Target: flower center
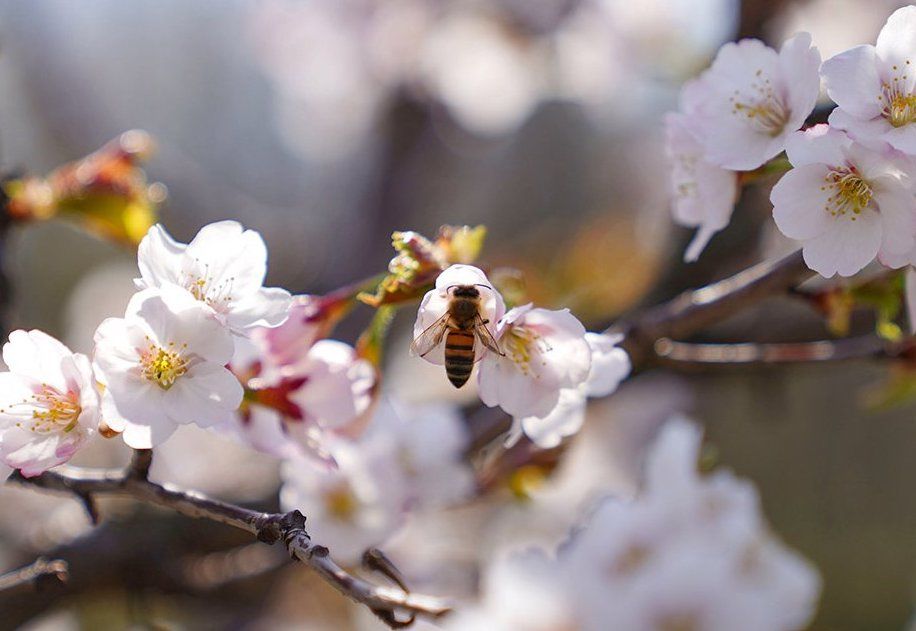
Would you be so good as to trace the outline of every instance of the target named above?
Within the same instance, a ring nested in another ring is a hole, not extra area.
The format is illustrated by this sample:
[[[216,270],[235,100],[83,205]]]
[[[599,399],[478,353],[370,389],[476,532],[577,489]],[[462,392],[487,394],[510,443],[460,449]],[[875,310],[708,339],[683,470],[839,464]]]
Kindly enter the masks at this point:
[[[827,198],[824,209],[834,217],[841,217],[849,213],[853,214],[850,218],[854,221],[859,214],[870,204],[873,194],[871,187],[861,176],[854,167],[836,167],[827,173],[824,180],[825,184],[821,187],[822,191],[830,191],[831,195]]]
[[[760,70],[756,70],[756,80],[750,85],[750,95],[743,95],[737,89],[730,99],[733,115],[743,119],[757,131],[775,137],[782,133],[788,121],[790,113],[776,93],[769,78]]]
[[[28,420],[17,422],[16,426],[34,433],[44,435],[55,433],[68,433],[76,427],[80,415],[82,411],[77,394],[72,392],[62,393],[47,384],[42,384],[40,389],[29,399],[24,400],[12,407],[24,406],[31,411]],[[16,414],[14,410],[0,409],[0,413],[9,413]]]
[[[357,501],[349,485],[342,483],[329,491],[324,496],[325,507],[329,514],[341,521],[348,521],[353,515],[357,508]]]
[[[203,275],[191,274],[186,274],[181,284],[199,301],[205,303],[212,308],[218,311],[226,311],[232,301],[232,289],[234,281],[234,276],[217,283],[209,271],[209,265],[203,265]]]
[[[882,93],[877,97],[883,106],[882,115],[895,127],[901,127],[910,123],[916,122],[916,94],[906,91],[907,74],[900,74],[900,69],[898,65],[892,67],[895,74],[889,81],[882,81]],[[908,69],[911,64],[910,60],[905,60],[903,70]]]
[[[912,122],[916,122],[916,94],[911,94],[907,95],[898,95],[891,101],[888,114],[888,121],[895,127],[900,127]]]
[[[513,361],[525,376],[538,376],[531,371],[532,360],[540,359],[540,355],[550,350],[550,347],[537,332],[528,327],[522,326],[510,326],[507,332],[503,337],[504,347],[507,357]],[[541,358],[540,365],[546,365],[545,361]]]
[[[164,389],[169,389],[175,382],[179,378],[187,372],[189,364],[189,360],[180,354],[188,345],[183,344],[178,349],[175,342],[168,342],[166,349],[150,342],[148,348],[141,355],[141,368],[144,378],[157,384]]]

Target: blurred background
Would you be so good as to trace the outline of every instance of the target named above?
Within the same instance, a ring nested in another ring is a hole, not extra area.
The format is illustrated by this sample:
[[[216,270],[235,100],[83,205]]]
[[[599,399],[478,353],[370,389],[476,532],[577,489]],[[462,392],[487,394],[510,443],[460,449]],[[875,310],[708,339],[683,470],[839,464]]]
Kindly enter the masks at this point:
[[[793,249],[772,226],[766,183],[746,189],[731,224],[692,266],[679,261],[690,232],[673,226],[668,209],[662,115],[676,106],[679,85],[706,67],[722,42],[750,35],[776,46],[797,30],[810,31],[824,58],[873,38],[898,2],[880,0],[151,0],[0,0],[0,167],[39,174],[90,152],[129,128],[146,129],[158,144],[146,173],[169,189],[161,220],[177,239],[187,242],[204,223],[231,217],[263,233],[271,255],[268,281],[297,293],[320,293],[383,270],[391,257],[390,232],[409,229],[433,236],[440,224],[485,224],[489,230],[483,261],[522,269],[532,298],[546,306],[568,306],[592,329],[608,324],[620,315]],[[391,553],[432,591],[459,592],[474,578],[458,555],[519,536],[519,529],[559,531],[583,476],[601,477],[605,489],[635,484],[640,451],[654,428],[673,411],[686,411],[705,424],[717,461],[754,480],[775,531],[819,566],[825,587],[816,629],[898,629],[907,625],[916,597],[916,504],[910,483],[916,476],[914,407],[873,411],[862,403],[868,389],[886,378],[886,366],[865,363],[676,374],[656,371],[638,376],[610,400],[593,405],[587,430],[574,441],[548,495],[538,501],[489,503],[416,521]],[[226,627],[375,628],[370,616],[350,608],[306,574],[278,566],[271,550],[240,548],[248,567],[268,567],[266,574],[222,584],[206,560],[246,541],[218,527],[142,511],[142,533],[128,521],[107,523],[100,533],[74,540],[88,528],[78,504],[5,488],[0,493],[0,567],[11,567],[53,546],[76,546],[75,592],[50,611],[27,598],[0,616],[0,627],[32,621],[33,628]],[[13,287],[12,326],[44,329],[86,352],[98,321],[123,312],[135,274],[135,253],[54,221],[12,231],[3,256]],[[276,463],[227,443],[203,458],[198,435],[163,449],[170,480],[242,502],[275,504]],[[707,340],[780,341],[823,338],[827,333],[820,319],[798,303],[777,300],[708,332]],[[390,387],[406,400],[427,400],[446,392],[442,379],[427,386],[404,350],[411,318],[404,314],[390,352]],[[86,458],[96,464],[120,464],[125,454],[100,449]],[[349,319],[339,334],[352,342],[369,311]],[[431,559],[451,559],[448,570],[416,560],[418,549]],[[576,460],[597,464],[578,478],[568,471]],[[113,512],[137,510],[125,502],[111,505]],[[153,560],[138,552],[165,550]]]

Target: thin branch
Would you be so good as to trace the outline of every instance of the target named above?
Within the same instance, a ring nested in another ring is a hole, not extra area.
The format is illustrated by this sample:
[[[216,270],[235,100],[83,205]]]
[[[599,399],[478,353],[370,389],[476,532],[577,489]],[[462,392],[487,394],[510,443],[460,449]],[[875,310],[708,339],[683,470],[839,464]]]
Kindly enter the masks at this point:
[[[44,558],[39,558],[28,566],[0,575],[0,592],[15,590],[26,587],[38,590],[66,582],[68,578],[68,566],[66,562],[61,560],[48,560]]]
[[[658,340],[665,338],[684,338],[728,317],[771,296],[784,293],[814,275],[804,262],[800,250],[776,262],[762,263],[723,280],[699,289],[686,292],[668,302],[647,311],[628,321],[624,321],[611,327],[607,332],[624,334],[624,339],[621,345],[628,353],[635,367],[641,367],[655,360],[655,347]]]
[[[899,351],[898,347],[872,335],[862,337],[795,343],[758,343],[712,344],[685,343],[663,338],[656,342],[655,351],[661,362],[666,365],[728,366],[762,364],[803,363],[836,361],[880,357],[896,357]]]
[[[26,478],[16,473],[10,478],[11,482],[59,492],[74,494],[80,498],[114,494],[127,495],[144,502],[168,508],[187,516],[215,521],[252,533],[261,541],[269,544],[283,542],[291,556],[305,564],[345,596],[368,607],[392,627],[402,626],[404,622],[398,616],[409,618],[419,615],[436,618],[448,613],[452,608],[440,599],[427,596],[411,594],[402,589],[372,584],[347,572],[332,559],[327,548],[312,543],[305,529],[305,518],[298,510],[287,513],[266,513],[211,499],[197,493],[179,490],[167,485],[160,485],[143,478],[134,477],[132,467],[125,472],[106,470],[78,470],[63,466],[57,471],[50,471],[36,477]]]
[[[152,463],[153,453],[151,449],[137,449],[133,451],[132,457],[127,470],[126,475],[135,479],[147,480],[150,470]]]

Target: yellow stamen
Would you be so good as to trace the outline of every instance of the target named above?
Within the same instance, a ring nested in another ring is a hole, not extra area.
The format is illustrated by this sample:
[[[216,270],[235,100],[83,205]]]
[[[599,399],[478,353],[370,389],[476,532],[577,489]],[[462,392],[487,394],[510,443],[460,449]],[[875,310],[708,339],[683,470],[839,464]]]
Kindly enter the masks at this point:
[[[825,210],[834,217],[844,217],[848,212],[852,213],[851,220],[855,220],[858,215],[870,205],[873,196],[873,192],[868,182],[852,167],[839,167],[831,170],[825,177],[825,184],[821,187],[822,191],[830,190],[832,194],[826,199]]]
[[[181,283],[198,301],[203,302],[218,311],[226,310],[233,300],[232,293],[235,277],[227,278],[217,284],[209,271],[209,266],[204,265],[204,274],[200,276],[191,274],[186,276]]]
[[[911,68],[911,61],[907,60],[901,65],[896,65],[892,67],[893,76],[882,82],[882,93],[878,95],[878,101],[883,104],[882,115],[895,128],[916,122],[916,95],[906,89],[908,75],[906,74]]]
[[[539,359],[541,365],[547,365],[541,356],[544,352],[550,351],[550,347],[537,332],[526,326],[510,326],[502,339],[506,356],[514,362],[522,373],[527,376],[538,376],[531,370],[531,364],[533,360]]]
[[[177,349],[175,343],[170,341],[165,349],[151,342],[148,348],[141,356],[141,368],[143,376],[147,379],[158,384],[162,389],[169,389],[175,382],[188,371],[189,360],[181,355],[181,350],[186,349],[186,344]]]
[[[72,392],[62,393],[55,388],[47,384],[42,384],[41,388],[32,397],[12,406],[11,409],[0,409],[0,413],[16,414],[15,408],[21,406],[31,409],[31,420],[17,423],[17,427],[39,434],[45,435],[58,432],[68,433],[76,427],[82,410],[79,401],[78,394]]]
[[[732,113],[737,116],[742,117],[756,130],[774,137],[782,133],[788,121],[790,113],[772,86],[770,79],[761,70],[757,70],[755,80],[750,87],[750,94],[742,95],[740,91],[736,89],[730,100],[732,104]]]

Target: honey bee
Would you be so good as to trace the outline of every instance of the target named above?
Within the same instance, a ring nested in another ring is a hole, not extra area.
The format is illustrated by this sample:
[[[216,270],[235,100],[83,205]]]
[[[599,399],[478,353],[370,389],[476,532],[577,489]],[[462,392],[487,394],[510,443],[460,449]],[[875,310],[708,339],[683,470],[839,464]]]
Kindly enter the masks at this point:
[[[478,342],[491,351],[501,356],[505,355],[486,326],[490,321],[481,316],[481,294],[476,285],[452,285],[446,290],[449,295],[449,301],[446,313],[421,333],[412,343],[411,352],[423,357],[436,348],[445,340],[444,357],[444,364],[449,381],[457,388],[462,387],[469,378],[475,362],[480,359],[477,349]],[[491,290],[488,285],[478,285]]]

